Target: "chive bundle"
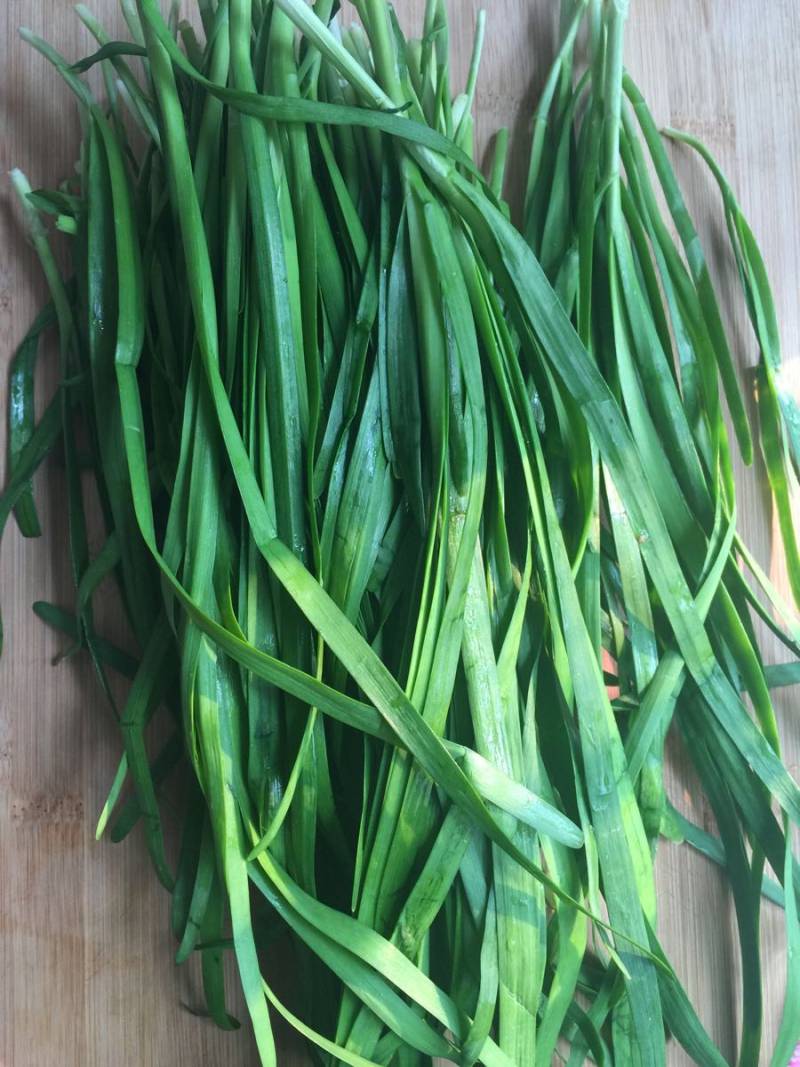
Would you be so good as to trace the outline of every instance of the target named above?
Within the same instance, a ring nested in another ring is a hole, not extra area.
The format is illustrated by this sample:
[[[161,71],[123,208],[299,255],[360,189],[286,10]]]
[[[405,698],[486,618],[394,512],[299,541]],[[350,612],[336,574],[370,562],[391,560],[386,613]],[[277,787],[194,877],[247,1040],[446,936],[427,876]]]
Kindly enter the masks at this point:
[[[76,603],[72,613],[44,603],[35,609],[89,652],[120,724],[124,752],[98,827],[119,840],[140,821],[157,875],[170,892],[178,961],[200,953],[208,1014],[228,1029],[222,961],[232,947],[262,1062],[276,1063],[269,1004],[307,1037],[325,1063],[411,1065],[442,1057],[462,1064],[607,1063],[663,1064],[671,1037],[699,1064],[725,1064],[659,945],[653,859],[660,835],[685,841],[725,867],[734,897],[744,974],[740,1065],[759,1063],[762,1009],[758,930],[762,894],[784,906],[790,954],[786,1007],[772,1063],[785,1064],[800,1033],[798,882],[789,826],[800,821],[800,790],[783,764],[769,688],[800,681],[800,626],[738,537],[731,448],[751,462],[754,440],[703,252],[655,124],[621,60],[626,6],[617,0],[564,0],[560,48],[535,113],[521,229],[501,199],[506,140],[502,136],[488,182],[473,164],[471,110],[485,25],[480,19],[465,93],[452,97],[444,3],[430,0],[419,40],[406,40],[384,0],[360,0],[358,25],[341,27],[333,0],[201,0],[202,38],[151,0],[123,1],[131,41],[111,41],[86,7],[77,8],[99,51],[74,65],[29,32],[22,35],[54,64],[77,99],[84,130],[78,181],[47,192],[13,176],[52,295],[12,364],[8,485],[0,505],[29,537],[40,532],[29,479],[49,450],[62,442]],[[742,289],[759,347],[758,430],[797,601],[800,569],[789,498],[798,465],[797,410],[782,382],[775,311],[759,249],[726,180],[700,144],[718,185]],[[691,824],[668,802],[662,772],[669,727],[682,734],[718,824],[715,836]],[[91,599],[106,577],[114,577],[139,654],[133,659],[95,633]],[[272,939],[290,931],[303,998],[301,1017],[277,997],[265,978]],[[58,327],[62,384],[43,416],[34,419],[32,378],[40,334]],[[181,763],[189,763],[178,866],[167,856],[161,818],[161,788]],[[80,479],[90,464],[108,538],[90,559]],[[72,240],[72,276],[60,278],[42,219],[49,214]],[[758,650],[754,614],[780,637],[792,661],[767,669]],[[163,706],[173,730],[154,753],[149,725]],[[124,708],[113,705],[110,670],[133,678]],[[81,75],[99,64],[108,100],[100,104]],[[589,59],[582,73],[574,49],[585,27]]]

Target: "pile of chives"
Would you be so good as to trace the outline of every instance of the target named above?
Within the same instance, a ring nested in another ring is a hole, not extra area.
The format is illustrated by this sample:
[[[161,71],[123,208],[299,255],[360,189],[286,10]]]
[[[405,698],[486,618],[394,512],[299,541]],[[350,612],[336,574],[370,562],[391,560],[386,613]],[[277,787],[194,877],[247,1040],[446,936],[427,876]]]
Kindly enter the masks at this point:
[[[36,612],[89,652],[119,723],[124,752],[98,827],[119,840],[141,822],[156,874],[169,891],[178,962],[200,954],[207,1014],[229,1029],[222,961],[233,950],[262,1064],[277,1064],[269,1005],[306,1036],[321,1062],[416,1067],[440,1057],[465,1065],[663,1064],[673,1040],[699,1065],[725,1064],[659,944],[653,859],[660,836],[687,841],[723,867],[732,889],[742,960],[740,1067],[786,1064],[800,1034],[800,929],[790,825],[800,823],[800,789],[783,764],[770,689],[800,681],[800,624],[738,536],[731,451],[749,463],[760,444],[785,548],[792,593],[800,603],[800,561],[790,505],[800,459],[800,413],[783,380],[774,306],[758,246],[724,176],[703,146],[676,131],[712,168],[758,349],[757,426],[751,426],[702,248],[657,127],[623,64],[624,0],[562,0],[560,47],[533,117],[527,186],[518,229],[502,196],[507,139],[501,131],[488,180],[473,163],[471,114],[485,25],[480,18],[465,92],[451,95],[444,0],[428,0],[419,40],[406,40],[386,0],[358,0],[358,23],[342,25],[335,0],[199,0],[197,30],[151,0],[121,0],[131,40],[111,41],[89,9],[77,7],[99,50],[76,65],[26,30],[22,36],[55,65],[79,104],[83,134],[77,177],[48,192],[12,174],[52,296],[11,364],[8,485],[0,500],[0,529],[12,512],[24,536],[40,533],[30,477],[54,446],[62,449],[76,600],[71,611],[40,602]],[[759,918],[764,896],[784,908],[789,952],[786,1004],[775,1050],[763,1050]],[[669,729],[681,734],[717,823],[714,835],[686,821],[664,793],[664,744]],[[127,614],[135,657],[95,632],[92,597],[110,576]],[[41,334],[58,329],[62,383],[43,415],[33,412],[33,374]],[[301,1000],[283,1005],[266,980],[274,942],[290,935]],[[162,828],[163,787],[185,762],[180,854],[169,856]],[[87,466],[98,492],[107,540],[90,557],[83,498]],[[769,669],[760,654],[754,619],[777,634],[790,659]],[[71,239],[71,273],[62,279],[51,250],[48,219]],[[132,678],[124,707],[115,705],[109,672]],[[104,76],[101,102],[82,75],[98,64]],[[156,712],[172,723],[165,740],[154,746]]]

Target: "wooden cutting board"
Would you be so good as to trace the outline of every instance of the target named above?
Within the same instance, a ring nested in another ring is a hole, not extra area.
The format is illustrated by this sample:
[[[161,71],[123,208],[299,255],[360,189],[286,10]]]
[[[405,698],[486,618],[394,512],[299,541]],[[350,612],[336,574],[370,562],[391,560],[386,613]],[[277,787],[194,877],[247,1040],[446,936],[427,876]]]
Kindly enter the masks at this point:
[[[33,617],[29,605],[38,598],[70,604],[71,586],[64,535],[52,536],[52,520],[65,506],[58,473],[51,467],[36,480],[46,536],[25,543],[11,525],[0,555],[0,595],[7,632],[0,677],[0,1067],[195,1067],[236,1067],[258,1063],[247,1029],[223,1034],[185,1009],[198,1002],[198,973],[173,966],[167,898],[152,875],[140,835],[120,845],[94,841],[95,820],[116,766],[120,743],[87,663],[74,659],[50,665],[64,644]],[[633,0],[626,59],[660,122],[690,130],[706,141],[731,179],[763,249],[775,292],[786,358],[800,368],[800,241],[800,76],[796,62],[800,7],[792,0],[681,0]],[[93,48],[66,0],[6,0],[0,11],[2,126],[0,172],[19,165],[35,186],[52,185],[71,172],[78,147],[78,121],[68,93],[42,59],[16,38],[17,26],[26,24],[76,59]],[[688,849],[662,845],[658,863],[661,936],[705,1023],[726,1054],[734,1055],[739,1013],[739,961],[730,896],[716,869]],[[523,131],[553,49],[556,0],[492,0],[477,100],[479,142],[501,123]],[[7,362],[44,296],[43,281],[20,229],[20,214],[5,178],[0,178],[0,362],[0,401],[4,412]],[[715,191],[696,159],[684,151],[674,157],[725,293],[736,287]],[[786,582],[760,464],[740,478],[740,520],[750,547],[780,586]],[[765,1049],[771,1049],[783,1000],[786,952],[781,914],[768,903],[764,909],[762,952],[767,983]],[[800,718],[796,691],[784,690],[778,699],[787,763],[797,777],[800,763]],[[457,76],[464,78],[477,0],[454,0],[451,6]],[[698,822],[709,816],[692,787],[684,762],[676,751],[670,773],[672,797]],[[733,323],[744,383],[752,394],[751,371],[757,355],[737,298]],[[124,34],[116,0],[95,0],[93,7],[115,37]],[[300,1045],[289,1036],[282,1042],[281,1067],[307,1063]],[[397,0],[398,13],[407,26],[418,25],[424,0]],[[97,622],[113,633],[120,623],[109,607]],[[689,1062],[678,1049],[671,1049],[671,1064]],[[518,177],[526,162],[519,155],[510,161]],[[770,658],[779,651],[767,641]]]

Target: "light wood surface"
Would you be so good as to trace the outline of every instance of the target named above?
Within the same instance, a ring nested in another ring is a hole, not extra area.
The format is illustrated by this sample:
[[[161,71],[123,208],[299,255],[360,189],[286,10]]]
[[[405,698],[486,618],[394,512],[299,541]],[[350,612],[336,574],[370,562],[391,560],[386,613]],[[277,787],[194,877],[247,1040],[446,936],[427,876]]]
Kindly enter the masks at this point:
[[[120,744],[87,663],[73,660],[50,666],[64,644],[33,617],[29,605],[39,598],[70,604],[71,586],[64,534],[51,532],[64,503],[58,472],[53,464],[36,480],[46,536],[25,543],[11,524],[0,555],[0,594],[7,637],[0,682],[0,1067],[169,1067],[254,1065],[257,1061],[247,1030],[225,1035],[181,1006],[198,1002],[198,973],[172,965],[167,898],[155,881],[138,834],[119,846],[94,841],[94,823],[115,768]],[[800,351],[798,292],[800,245],[800,77],[796,60],[800,10],[794,0],[633,0],[626,56],[659,121],[695,131],[708,143],[737,189],[773,278],[786,360],[796,360]],[[16,28],[25,23],[75,58],[92,48],[67,0],[5,0],[1,7],[0,172],[19,165],[35,185],[51,185],[68,174],[76,156],[79,129],[69,95],[41,58],[17,39]],[[663,845],[658,863],[662,937],[709,1030],[729,1057],[734,1054],[739,1011],[737,946],[730,897],[717,870],[687,849]],[[479,140],[502,123],[522,130],[553,47],[556,4],[551,0],[492,0],[477,103]],[[4,368],[44,295],[43,282],[20,230],[20,216],[5,178],[0,178],[0,362]],[[674,157],[726,293],[735,293],[714,190],[694,158],[683,152]],[[776,580],[784,581],[777,540],[758,468],[740,479],[740,517],[749,545]],[[766,904],[762,944],[767,986],[764,1049],[770,1051],[782,1005],[787,955],[781,913]],[[787,763],[797,777],[800,764],[800,720],[796,691],[788,690],[778,700]],[[457,77],[464,77],[477,0],[453,0],[451,6]],[[708,818],[676,749],[670,770],[671,796],[701,824]],[[757,354],[739,311],[733,319],[745,381]],[[115,0],[95,0],[93,6],[115,35],[123,32]],[[281,1067],[295,1067],[307,1061],[296,1042],[287,1041],[280,1056]],[[396,0],[405,25],[416,25],[423,0]],[[120,623],[109,607],[99,624],[114,632]],[[0,369],[0,401],[4,412],[6,373]],[[673,1047],[671,1064],[690,1062]],[[767,641],[770,660],[778,650]]]

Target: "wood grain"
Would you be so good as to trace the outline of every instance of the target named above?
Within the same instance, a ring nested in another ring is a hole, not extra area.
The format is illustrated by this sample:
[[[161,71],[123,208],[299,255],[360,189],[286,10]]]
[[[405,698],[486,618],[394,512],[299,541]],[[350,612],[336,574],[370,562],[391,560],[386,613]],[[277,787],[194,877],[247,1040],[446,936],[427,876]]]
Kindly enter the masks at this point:
[[[69,603],[71,584],[64,538],[49,532],[64,503],[58,472],[51,466],[37,480],[46,536],[25,543],[11,526],[0,556],[0,591],[7,637],[0,672],[0,1028],[0,1067],[36,1067],[53,1062],[69,1067],[253,1066],[257,1061],[247,1030],[224,1035],[183,1008],[198,1002],[197,974],[172,962],[167,899],[150,871],[141,837],[119,846],[94,842],[94,823],[118,758],[118,739],[87,665],[71,660],[50,666],[62,643],[35,619],[29,607],[37,598]],[[800,79],[796,58],[800,11],[794,0],[757,4],[752,0],[634,1],[627,43],[628,65],[644,89],[658,121],[690,129],[707,141],[731,179],[763,249],[775,290],[786,358],[800,368],[800,314],[797,297],[800,257]],[[41,59],[16,38],[17,25],[28,24],[73,57],[91,50],[88,38],[65,0],[7,0],[0,11],[2,130],[0,170],[20,165],[35,185],[51,185],[71,172],[78,144],[78,121],[66,91]],[[739,1014],[738,959],[730,898],[717,871],[687,850],[664,846],[659,857],[660,927],[667,948],[711,1032],[727,1054],[734,1055]],[[553,46],[556,5],[550,0],[493,0],[476,106],[479,144],[501,123],[522,131]],[[0,359],[4,367],[45,293],[6,180],[0,186]],[[786,584],[772,516],[765,501],[762,469],[740,474],[740,518],[750,546],[778,583]],[[717,198],[704,172],[686,151],[674,155],[726,296],[735,284],[724,248]],[[762,945],[767,988],[765,1050],[770,1050],[782,1005],[786,958],[783,921],[775,908],[765,905]],[[457,85],[466,70],[477,2],[464,0],[451,4]],[[800,724],[796,694],[786,690],[778,701],[787,763],[797,777],[800,764]],[[701,822],[708,818],[677,748],[670,767],[672,797]],[[739,309],[731,319],[745,382],[757,355]],[[116,0],[96,0],[94,8],[113,32],[122,32]],[[397,0],[398,13],[408,26],[419,20],[423,0]],[[296,1042],[282,1044],[281,1067],[307,1062]],[[121,623],[108,605],[99,624],[117,632]],[[671,1064],[689,1062],[678,1050],[671,1049]],[[511,157],[514,174],[521,175],[523,159]],[[768,659],[778,655],[773,643],[766,641]]]

